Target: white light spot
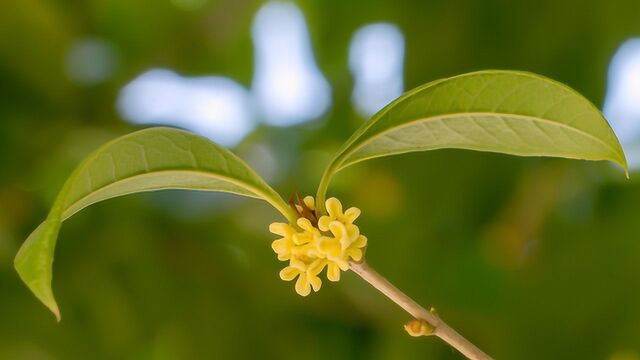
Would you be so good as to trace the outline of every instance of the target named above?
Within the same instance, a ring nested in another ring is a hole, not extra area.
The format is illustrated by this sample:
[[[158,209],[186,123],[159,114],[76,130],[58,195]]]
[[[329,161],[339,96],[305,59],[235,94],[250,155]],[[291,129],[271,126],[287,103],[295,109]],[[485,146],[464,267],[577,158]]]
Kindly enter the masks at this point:
[[[603,112],[617,135],[625,151],[630,168],[640,168],[640,38],[634,38],[623,43],[613,57],[609,67],[607,92],[603,108]]]
[[[103,82],[108,79],[114,74],[118,64],[118,55],[113,46],[99,38],[90,37],[77,40],[69,49],[65,61],[65,70],[70,79],[80,84],[87,85],[93,85]]]
[[[377,23],[364,26],[357,30],[352,39],[349,52],[349,66],[354,77],[355,84],[352,96],[352,100],[357,111],[362,115],[368,117],[374,114],[390,102],[402,94],[403,88],[404,36],[397,26],[386,23]]]
[[[311,47],[309,35],[303,14],[294,3],[282,2],[269,2],[262,7],[255,16],[252,28],[255,56],[254,75],[252,89],[264,119],[268,124],[279,126],[293,125],[317,118],[324,114],[330,105],[331,90],[328,83],[316,65]]]
[[[254,129],[254,125],[250,93],[241,85],[229,78],[212,76],[190,78],[181,76],[171,71],[162,69],[154,69],[143,73],[123,88],[119,96],[118,107],[120,114],[130,122],[138,124],[161,124],[181,127],[203,135],[225,146],[234,146]]]

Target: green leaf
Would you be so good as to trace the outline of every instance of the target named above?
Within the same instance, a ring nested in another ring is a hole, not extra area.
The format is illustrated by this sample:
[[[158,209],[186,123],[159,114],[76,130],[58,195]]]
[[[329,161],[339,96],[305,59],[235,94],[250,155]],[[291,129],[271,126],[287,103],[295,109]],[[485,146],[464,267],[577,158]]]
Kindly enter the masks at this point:
[[[166,128],[151,128],[126,135],[111,141],[87,157],[69,177],[54,203],[46,220],[24,242],[15,259],[15,267],[21,278],[36,296],[60,319],[60,313],[51,289],[52,265],[56,241],[61,223],[75,213],[92,204],[107,199],[128,194],[166,189],[182,189],[226,192],[266,200],[288,219],[295,222],[295,216],[280,196],[240,159],[230,152],[205,138],[181,130]]]
[[[342,147],[325,172],[318,191],[317,201],[320,205],[324,201],[326,190],[333,176],[340,170],[357,162],[378,157],[409,152],[449,148],[496,152],[524,156],[549,156],[590,160],[610,160],[619,164],[627,171],[625,156],[617,138],[599,110],[585,98],[567,86],[555,81],[532,73],[496,70],[476,72],[439,80],[429,83],[408,92],[380,111],[358,129]]]

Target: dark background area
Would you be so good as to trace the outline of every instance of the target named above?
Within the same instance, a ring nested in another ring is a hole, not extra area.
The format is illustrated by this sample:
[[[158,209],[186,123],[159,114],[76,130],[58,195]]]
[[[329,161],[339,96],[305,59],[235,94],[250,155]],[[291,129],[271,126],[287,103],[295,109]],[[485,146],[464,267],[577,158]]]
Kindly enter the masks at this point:
[[[66,176],[86,154],[108,140],[142,127],[125,122],[115,107],[121,87],[151,68],[168,68],[184,76],[222,75],[251,88],[254,60],[250,23],[263,2],[238,0],[87,1],[23,0],[0,3],[0,359],[411,359],[462,359],[461,355],[436,338],[409,338],[401,327],[410,317],[351,272],[336,284],[325,282],[321,291],[306,298],[296,295],[292,285],[277,278],[282,265],[271,251],[268,224],[280,216],[263,202],[228,195],[170,191],[128,196],[92,206],[64,224],[56,252],[53,287],[63,315],[60,323],[33,297],[14,272],[12,260],[23,239],[43,220]],[[515,157],[455,150],[445,150],[372,160],[339,173],[329,193],[364,211],[358,223],[369,239],[367,262],[422,304],[433,307],[453,326],[496,359],[640,359],[640,172],[626,180],[621,170],[607,163]],[[608,64],[622,42],[640,33],[640,3],[631,0],[539,1],[317,1],[297,1],[306,19],[316,62],[332,88],[332,106],[320,119],[294,126],[274,127],[261,123],[232,150],[245,159],[273,159],[268,180],[286,199],[295,191],[312,195],[331,155],[365,119],[356,113],[350,100],[353,83],[347,60],[351,38],[360,26],[381,21],[396,24],[405,37],[404,80],[406,90],[435,79],[487,68],[527,70],[549,76],[572,86],[601,108],[606,93]],[[65,65],[70,47],[85,37],[100,38],[118,54],[109,77],[93,84],[75,82]]]

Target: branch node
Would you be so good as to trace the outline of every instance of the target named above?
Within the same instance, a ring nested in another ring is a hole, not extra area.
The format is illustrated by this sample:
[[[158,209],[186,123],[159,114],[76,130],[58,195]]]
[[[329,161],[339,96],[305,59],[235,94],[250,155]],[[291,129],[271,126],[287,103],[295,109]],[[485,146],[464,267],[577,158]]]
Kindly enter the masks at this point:
[[[429,336],[434,334],[435,328],[428,322],[424,320],[420,319],[413,319],[406,323],[404,326],[405,331],[411,336],[414,337]]]

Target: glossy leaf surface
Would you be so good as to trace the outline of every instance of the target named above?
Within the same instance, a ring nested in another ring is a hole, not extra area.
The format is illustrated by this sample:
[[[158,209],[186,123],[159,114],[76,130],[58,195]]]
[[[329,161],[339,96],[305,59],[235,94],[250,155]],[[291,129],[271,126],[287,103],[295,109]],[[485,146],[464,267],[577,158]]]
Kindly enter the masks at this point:
[[[532,73],[494,70],[476,72],[435,81],[410,91],[390,104],[374,116],[353,134],[337,154],[324,175],[318,194],[321,201],[332,176],[345,167],[367,159],[402,153],[447,148],[454,148],[503,153],[524,156],[548,156],[590,160],[609,160],[617,163],[627,170],[625,157],[617,138],[599,110],[580,94],[563,84]]]
[[[60,319],[60,314],[51,289],[52,267],[55,245],[61,223],[75,213],[92,204],[107,199],[128,194],[166,189],[179,189],[226,192],[266,200],[291,221],[293,217],[287,205],[276,192],[240,159],[230,152],[205,138],[180,130],[168,128],[151,128],[123,136],[105,145],[87,157],[71,175],[60,192],[46,220],[32,232],[20,249],[15,259],[15,266],[21,278],[38,298]]]

